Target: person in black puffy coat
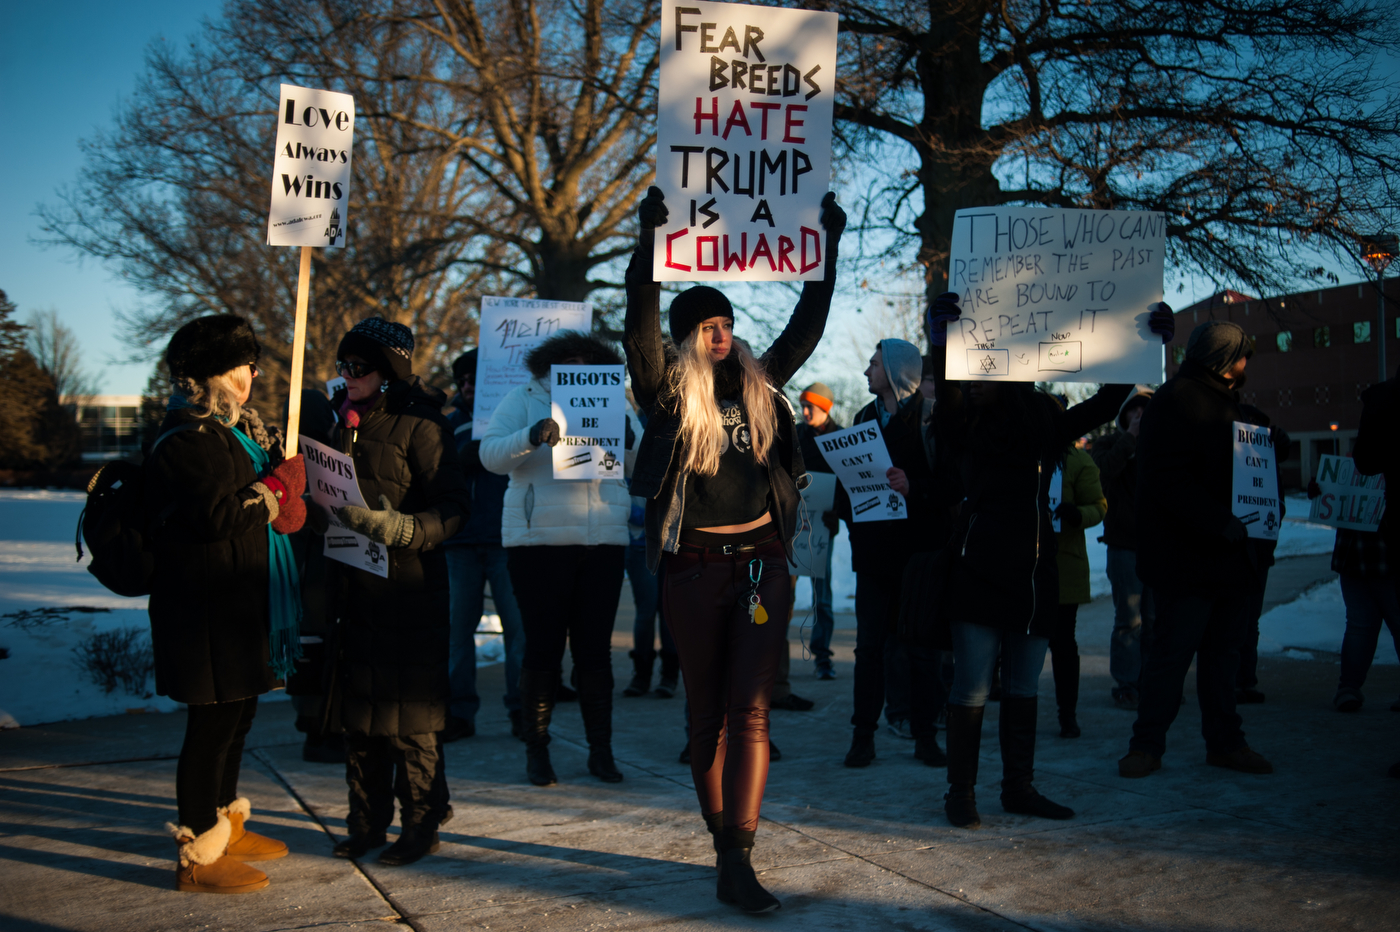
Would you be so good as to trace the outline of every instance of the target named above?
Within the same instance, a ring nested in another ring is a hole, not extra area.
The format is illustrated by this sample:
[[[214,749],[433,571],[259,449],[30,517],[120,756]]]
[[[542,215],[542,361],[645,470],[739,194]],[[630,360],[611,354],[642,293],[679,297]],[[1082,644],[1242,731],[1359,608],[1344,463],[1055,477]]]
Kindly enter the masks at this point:
[[[358,857],[385,843],[396,794],[400,805],[401,835],[378,859],[391,866],[410,863],[438,849],[437,828],[451,816],[439,734],[446,726],[448,702],[449,588],[446,558],[439,545],[459,530],[470,511],[470,488],[459,465],[450,428],[442,412],[446,398],[410,372],[414,339],[406,326],[374,317],[360,322],[340,341],[336,369],[348,382],[332,401],[340,414],[337,444],[354,462],[359,490],[370,507],[346,506],[335,510],[340,522],[386,550],[388,577],[344,565],[335,567],[340,578],[333,698],[339,705],[339,721],[346,733],[349,838],[335,847],[337,857]]]

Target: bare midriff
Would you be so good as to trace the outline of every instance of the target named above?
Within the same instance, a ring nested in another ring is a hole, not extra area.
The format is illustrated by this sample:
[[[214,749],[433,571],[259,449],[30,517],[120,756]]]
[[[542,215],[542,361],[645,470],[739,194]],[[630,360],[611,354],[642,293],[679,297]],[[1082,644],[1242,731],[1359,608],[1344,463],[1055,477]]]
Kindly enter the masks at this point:
[[[747,532],[771,523],[772,519],[770,513],[765,512],[761,517],[745,524],[712,527],[696,528],[695,530],[707,533],[718,534],[734,534]]]

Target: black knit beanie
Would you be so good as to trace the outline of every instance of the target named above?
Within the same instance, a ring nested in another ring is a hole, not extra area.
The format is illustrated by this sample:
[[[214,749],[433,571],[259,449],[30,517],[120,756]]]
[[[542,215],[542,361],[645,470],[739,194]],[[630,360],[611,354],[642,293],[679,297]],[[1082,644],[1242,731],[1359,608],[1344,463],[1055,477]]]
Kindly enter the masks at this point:
[[[1253,352],[1244,329],[1234,322],[1213,320],[1202,323],[1194,329],[1188,339],[1185,358],[1215,373],[1223,375],[1230,370],[1239,359],[1251,357]]]
[[[697,285],[681,293],[672,301],[669,311],[669,326],[674,341],[678,344],[684,341],[702,321],[715,317],[735,318],[732,305],[722,292],[710,286]]]
[[[349,355],[357,355],[375,367],[378,372],[390,381],[406,379],[412,374],[412,354],[415,344],[412,332],[405,326],[376,316],[362,320],[350,330],[341,341],[337,350],[337,360],[343,360]]]
[[[453,381],[460,383],[465,376],[475,374],[477,366],[478,349],[471,349],[456,358],[452,364]]]
[[[195,319],[181,327],[172,337],[166,350],[165,359],[172,381],[187,379],[200,382],[258,360],[260,353],[260,345],[249,323],[242,317],[235,315],[213,315]]]

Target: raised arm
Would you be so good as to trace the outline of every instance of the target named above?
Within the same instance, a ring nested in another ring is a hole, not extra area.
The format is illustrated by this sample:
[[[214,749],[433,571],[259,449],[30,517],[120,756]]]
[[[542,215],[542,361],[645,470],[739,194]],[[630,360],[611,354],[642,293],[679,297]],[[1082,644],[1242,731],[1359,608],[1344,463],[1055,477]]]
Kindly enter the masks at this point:
[[[763,356],[765,369],[773,383],[778,386],[785,385],[815,350],[823,334],[834,290],[839,241],[847,221],[845,211],[837,205],[833,193],[827,192],[821,203],[820,221],[825,231],[826,249],[824,257],[824,274],[822,280],[804,282],[802,293],[786,327]]]
[[[654,281],[651,268],[656,227],[665,224],[668,213],[661,190],[653,185],[637,209],[641,228],[637,247],[627,267],[625,279],[627,301],[623,340],[634,396],[642,409],[650,409],[664,385],[666,366],[659,307],[660,285]]]

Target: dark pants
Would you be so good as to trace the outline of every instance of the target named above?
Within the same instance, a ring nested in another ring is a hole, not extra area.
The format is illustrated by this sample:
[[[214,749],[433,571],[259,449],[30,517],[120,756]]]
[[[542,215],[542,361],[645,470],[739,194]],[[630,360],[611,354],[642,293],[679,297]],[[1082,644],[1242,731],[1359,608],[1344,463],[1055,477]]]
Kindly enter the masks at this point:
[[[1157,607],[1153,636],[1143,663],[1138,711],[1129,748],[1160,757],[1165,751],[1166,733],[1180,710],[1182,688],[1194,655],[1197,661],[1197,694],[1202,714],[1202,731],[1209,753],[1227,754],[1246,744],[1235,702],[1235,682],[1239,664],[1239,649],[1256,596],[1254,580],[1244,580],[1237,588],[1226,588],[1210,595],[1183,595],[1164,590],[1154,591]]]
[[[1346,625],[1342,643],[1339,688],[1360,690],[1364,684],[1376,652],[1382,625],[1388,625],[1396,652],[1400,655],[1400,587],[1394,577],[1368,578],[1343,574],[1339,579],[1346,611]]]
[[[179,823],[198,835],[217,825],[217,809],[227,806],[237,798],[237,786],[245,740],[256,713],[258,698],[254,696],[243,700],[188,706],[186,732],[177,767],[176,787]]]
[[[1240,661],[1236,681],[1236,687],[1244,689],[1254,689],[1257,685],[1258,644],[1260,635],[1259,624],[1263,609],[1269,567],[1259,567],[1260,583],[1248,610],[1247,621],[1240,645]]]
[[[1053,674],[1058,712],[1062,721],[1075,720],[1079,690],[1080,663],[1076,635],[1078,604],[1059,604],[1054,626],[1048,641],[1048,647],[1052,658]]]
[[[660,605],[660,581],[647,567],[645,546],[630,546],[626,554],[626,569],[634,600],[635,616],[633,632],[634,648],[639,658],[646,659],[654,657]],[[675,653],[675,646],[663,617],[659,626],[661,650],[666,653]]]
[[[352,834],[377,834],[387,829],[393,819],[393,804],[396,797],[400,805],[400,823],[403,828],[421,826],[437,828],[447,812],[449,795],[438,734],[375,736],[347,733],[346,740],[349,810],[345,823]]]
[[[580,673],[611,668],[611,637],[621,591],[626,547],[621,545],[532,546],[507,548],[510,573],[525,632],[526,645],[523,668],[544,673],[560,672],[566,641],[570,649],[575,669]]]
[[[684,552],[666,555],[662,566],[664,614],[679,653],[690,713],[691,769],[702,813],[724,812],[724,825],[747,831],[756,830],[769,766],[769,709],[781,651],[786,651],[785,628],[792,596],[785,551],[774,539],[755,552],[732,556]],[[765,624],[755,624],[749,616],[750,571],[758,571],[757,561],[763,562],[757,592],[769,618]]]
[[[865,571],[857,573],[856,607],[857,627],[854,679],[854,710],[851,722],[857,735],[872,735],[878,730],[880,714],[884,708],[888,722],[926,717],[925,712],[911,713],[912,661],[907,650],[894,635],[897,626],[902,586],[902,568],[892,573]],[[918,662],[926,664],[933,655],[929,654]]]

